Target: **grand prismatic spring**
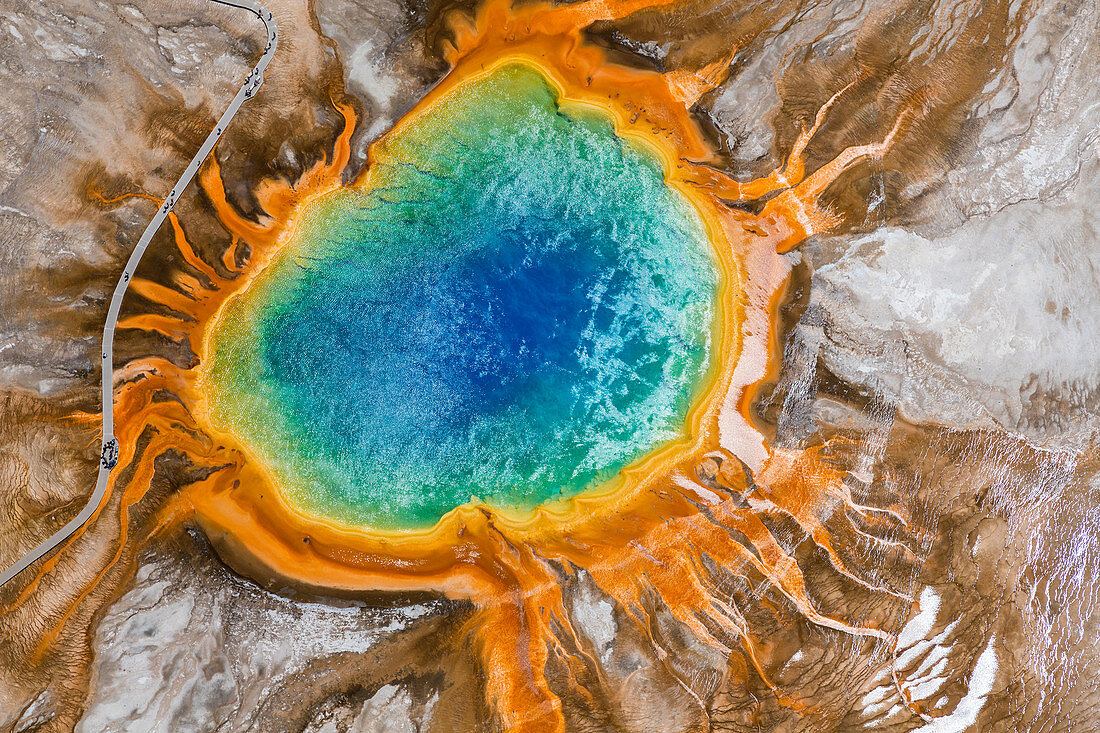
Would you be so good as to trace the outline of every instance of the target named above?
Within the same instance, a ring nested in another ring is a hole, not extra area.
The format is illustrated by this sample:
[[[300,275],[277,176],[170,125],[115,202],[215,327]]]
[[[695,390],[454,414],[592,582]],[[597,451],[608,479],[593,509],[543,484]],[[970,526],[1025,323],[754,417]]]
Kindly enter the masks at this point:
[[[39,4],[16,1],[1,14],[0,257],[7,287],[0,295],[0,557],[7,568],[79,513],[92,491],[100,458],[99,334],[116,280],[129,283],[114,337],[113,407],[118,456],[92,520],[0,588],[0,731],[879,731],[1080,731],[1096,729],[1100,505],[1097,239],[1097,8],[1094,3],[924,2],[425,2],[290,0],[269,6],[280,36],[259,88],[251,66],[267,52],[258,18],[230,3]],[[132,276],[123,264],[166,195],[174,207]],[[189,189],[171,188],[213,128],[224,133]],[[243,82],[249,97],[225,128],[217,118]]]
[[[708,369],[718,280],[705,227],[687,199],[665,186],[659,159],[615,136],[610,120],[561,110],[546,80],[531,68],[513,64],[465,87],[384,142],[379,161],[359,185],[312,202],[285,254],[241,300],[227,306],[211,342],[210,413],[219,428],[242,435],[275,473],[289,500],[310,513],[366,527],[426,527],[475,496],[493,506],[531,509],[546,500],[597,488],[647,452],[683,437],[686,416]]]

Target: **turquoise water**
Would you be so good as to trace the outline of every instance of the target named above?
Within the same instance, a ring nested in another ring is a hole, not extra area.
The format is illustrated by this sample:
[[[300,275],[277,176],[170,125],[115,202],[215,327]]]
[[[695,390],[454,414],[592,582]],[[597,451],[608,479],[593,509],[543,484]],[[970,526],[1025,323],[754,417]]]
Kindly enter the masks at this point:
[[[526,507],[598,486],[653,449],[682,435],[686,414],[709,368],[718,274],[698,212],[666,185],[657,160],[616,136],[608,119],[559,106],[541,74],[517,64],[464,88],[387,140],[369,185],[328,196],[312,208],[293,253],[275,264],[246,295],[231,302],[215,336],[210,378],[214,422],[237,435],[274,470],[290,499],[307,511],[359,525],[390,528],[428,526],[452,508],[474,499],[500,507]]]

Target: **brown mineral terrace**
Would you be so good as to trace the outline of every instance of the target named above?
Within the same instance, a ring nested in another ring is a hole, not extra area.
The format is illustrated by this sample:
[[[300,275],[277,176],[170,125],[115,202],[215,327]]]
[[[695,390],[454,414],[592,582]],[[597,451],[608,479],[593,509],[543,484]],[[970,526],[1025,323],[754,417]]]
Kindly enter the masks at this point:
[[[102,450],[96,485],[86,504],[79,514],[0,575],[0,587],[54,549],[84,525],[95,514],[107,491],[109,475],[118,460],[118,442],[114,435],[113,402],[114,384],[113,346],[115,329],[121,306],[133,275],[152,238],[172,210],[179,197],[194,177],[245,101],[252,98],[263,81],[263,74],[276,50],[278,37],[276,25],[272,13],[253,0],[209,0],[216,3],[251,11],[264,23],[269,38],[264,52],[227,108],[188,165],[146,228],[130,257],[116,286],[110,303],[102,337]]]

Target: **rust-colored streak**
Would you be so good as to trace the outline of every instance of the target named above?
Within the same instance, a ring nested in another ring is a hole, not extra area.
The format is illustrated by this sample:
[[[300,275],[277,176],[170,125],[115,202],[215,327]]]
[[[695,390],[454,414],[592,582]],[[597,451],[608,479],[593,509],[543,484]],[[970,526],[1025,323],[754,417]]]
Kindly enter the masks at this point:
[[[174,212],[170,212],[168,216],[173,232],[175,245],[187,263],[211,280],[215,280],[217,276],[216,271],[197,255],[187,239],[177,216]]]

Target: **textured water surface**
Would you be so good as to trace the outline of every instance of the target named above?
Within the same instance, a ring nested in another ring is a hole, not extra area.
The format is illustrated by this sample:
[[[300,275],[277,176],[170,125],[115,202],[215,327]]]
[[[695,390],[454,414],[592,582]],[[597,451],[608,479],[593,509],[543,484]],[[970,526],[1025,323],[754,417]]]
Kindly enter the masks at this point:
[[[240,435],[274,469],[290,497],[308,511],[372,527],[423,526],[473,498],[498,506],[525,507],[597,486],[652,449],[682,435],[688,410],[708,371],[718,277],[703,224],[688,202],[667,186],[657,159],[616,136],[610,121],[589,110],[561,107],[541,74],[514,64],[474,83],[386,141],[365,187],[343,190],[316,203],[288,255],[231,307],[218,332],[211,374],[214,413],[221,426]]]

